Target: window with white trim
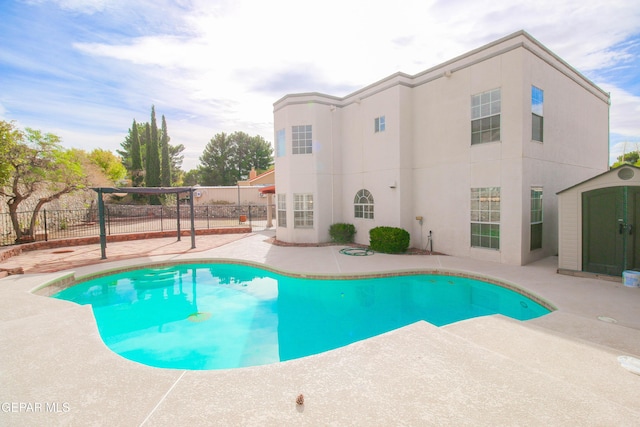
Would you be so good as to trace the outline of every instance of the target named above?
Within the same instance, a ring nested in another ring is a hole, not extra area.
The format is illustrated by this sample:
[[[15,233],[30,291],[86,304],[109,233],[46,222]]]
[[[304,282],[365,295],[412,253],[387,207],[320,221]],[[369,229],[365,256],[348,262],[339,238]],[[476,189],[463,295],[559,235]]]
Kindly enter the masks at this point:
[[[278,227],[286,228],[287,224],[286,215],[286,194],[277,194],[277,215]]]
[[[543,187],[531,187],[531,215],[530,238],[530,250],[542,248],[543,213]]]
[[[281,129],[276,132],[276,157],[282,157],[286,155],[286,148],[285,129]]]
[[[374,219],[374,200],[372,195],[369,191],[365,189],[361,189],[356,193],[354,200],[354,214],[355,218]]]
[[[312,154],[312,125],[300,125],[298,126],[292,126],[292,154]]]
[[[500,141],[501,135],[501,89],[496,89],[472,96],[471,101],[471,145],[497,141]]]
[[[385,120],[385,116],[379,116],[381,117],[376,117],[374,120],[374,132],[376,133],[385,131],[386,125]]]
[[[312,228],[314,224],[313,197],[313,194],[294,194],[294,228]]]
[[[471,246],[498,250],[500,247],[500,187],[487,187],[483,188],[471,188]]]
[[[543,113],[544,91],[532,85],[531,98],[532,122],[532,139],[535,141],[543,142],[543,138],[544,122]]]

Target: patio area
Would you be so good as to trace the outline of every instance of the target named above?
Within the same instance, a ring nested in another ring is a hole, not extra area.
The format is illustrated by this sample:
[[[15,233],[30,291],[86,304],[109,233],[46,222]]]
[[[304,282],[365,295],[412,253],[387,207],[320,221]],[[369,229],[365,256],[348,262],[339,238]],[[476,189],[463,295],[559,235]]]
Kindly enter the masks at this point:
[[[439,255],[398,255],[346,256],[338,252],[345,246],[287,247],[272,245],[273,230],[248,234],[197,236],[196,249],[190,249],[189,238],[177,243],[175,238],[109,243],[106,260],[100,260],[99,244],[24,253],[0,262],[0,267],[23,267],[25,274],[0,278],[0,425],[17,426],[69,425],[149,426],[282,425],[489,425],[632,426],[640,419],[640,377],[621,367],[618,356],[640,357],[640,288],[630,288],[616,282],[556,274],[557,258],[553,257],[521,267]],[[159,261],[177,261],[196,259],[246,260],[288,272],[326,274],[350,274],[410,270],[469,272],[513,283],[550,302],[559,310],[525,323],[500,316],[479,317],[439,328],[423,322],[322,354],[271,365],[221,371],[189,371],[151,368],[125,359],[110,351],[100,339],[91,308],[30,293],[44,283],[71,273],[78,278],[99,271]],[[304,394],[304,406],[296,405],[296,396]]]

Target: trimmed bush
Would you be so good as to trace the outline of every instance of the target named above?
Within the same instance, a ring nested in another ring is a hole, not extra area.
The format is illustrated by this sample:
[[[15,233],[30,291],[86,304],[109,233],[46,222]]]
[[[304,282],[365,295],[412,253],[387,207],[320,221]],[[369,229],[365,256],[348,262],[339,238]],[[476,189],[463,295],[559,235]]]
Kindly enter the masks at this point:
[[[382,226],[380,227],[376,227],[370,230],[370,249],[384,253],[403,253],[408,249],[410,242],[410,235],[406,230],[399,228]]]
[[[355,226],[353,224],[341,223],[336,223],[331,225],[329,229],[329,233],[333,242],[340,243],[352,243],[356,232]]]

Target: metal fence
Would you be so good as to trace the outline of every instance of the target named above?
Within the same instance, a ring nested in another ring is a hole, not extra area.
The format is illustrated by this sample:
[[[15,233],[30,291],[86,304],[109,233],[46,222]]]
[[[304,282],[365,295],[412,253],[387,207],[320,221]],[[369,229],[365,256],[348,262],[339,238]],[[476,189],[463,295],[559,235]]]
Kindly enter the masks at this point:
[[[105,205],[105,223],[107,235],[140,233],[144,232],[177,230],[178,222],[178,206],[142,205]],[[42,241],[79,237],[99,236],[99,221],[97,207],[79,210],[50,210],[42,209],[37,215],[33,235],[28,236],[31,240]],[[272,227],[275,222],[275,205],[215,205],[194,207],[195,230],[250,225],[254,230]],[[8,213],[0,213],[0,246],[13,245],[16,241],[16,236]],[[190,206],[181,204],[179,212],[180,230],[189,230],[191,226]],[[33,212],[18,212],[18,221],[22,230],[28,229]],[[267,209],[271,209],[273,220],[268,224]]]

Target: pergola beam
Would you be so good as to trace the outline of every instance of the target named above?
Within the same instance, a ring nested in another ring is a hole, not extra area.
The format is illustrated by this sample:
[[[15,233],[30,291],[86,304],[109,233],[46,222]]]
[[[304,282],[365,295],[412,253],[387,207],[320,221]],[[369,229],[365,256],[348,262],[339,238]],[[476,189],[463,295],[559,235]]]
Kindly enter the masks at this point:
[[[194,191],[192,187],[97,187],[99,188],[91,188],[98,193],[98,210],[100,226],[101,259],[107,259],[106,252],[106,245],[107,241],[106,236],[105,215],[105,211],[103,198],[103,194],[123,193],[134,194],[150,194],[154,195],[169,194],[176,194],[177,204],[177,240],[181,241],[180,216],[180,212],[179,193],[189,193],[190,198],[191,239],[191,248],[195,250],[195,221],[193,195]]]

